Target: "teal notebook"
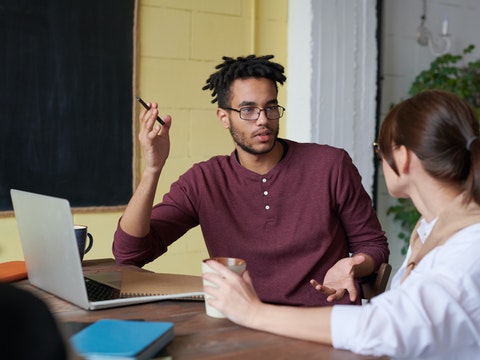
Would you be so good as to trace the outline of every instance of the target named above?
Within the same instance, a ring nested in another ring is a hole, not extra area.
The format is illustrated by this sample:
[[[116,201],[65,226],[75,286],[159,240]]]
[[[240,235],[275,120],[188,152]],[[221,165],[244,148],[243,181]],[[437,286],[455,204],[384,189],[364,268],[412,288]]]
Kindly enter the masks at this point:
[[[77,333],[70,338],[71,345],[78,354],[89,360],[120,359],[134,359],[139,360],[150,359],[169,343],[174,338],[173,323],[169,322],[138,321],[130,320],[123,320],[103,319],[95,322]]]

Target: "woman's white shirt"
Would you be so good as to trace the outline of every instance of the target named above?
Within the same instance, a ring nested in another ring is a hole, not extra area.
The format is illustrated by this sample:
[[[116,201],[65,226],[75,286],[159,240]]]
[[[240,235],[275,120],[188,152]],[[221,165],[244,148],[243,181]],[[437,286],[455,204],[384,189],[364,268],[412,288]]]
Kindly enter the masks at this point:
[[[371,303],[360,306],[337,305],[333,307],[331,319],[333,347],[347,349],[360,354],[387,355],[395,358],[416,359],[473,359],[480,355],[480,224],[475,224],[456,233],[445,244],[434,249],[423,258],[404,282],[400,283],[405,271],[406,260],[392,280],[391,290],[372,299]],[[433,226],[433,222],[419,227],[419,234],[423,241]]]
[[[420,240],[424,243],[429,235],[438,219],[438,217],[428,223],[423,217],[420,221],[420,224],[417,229],[417,233]],[[391,283],[391,288],[394,288],[398,286],[403,278],[406,271],[407,263],[410,258],[411,254],[411,247],[408,247],[406,256],[402,265],[400,268],[392,278]]]

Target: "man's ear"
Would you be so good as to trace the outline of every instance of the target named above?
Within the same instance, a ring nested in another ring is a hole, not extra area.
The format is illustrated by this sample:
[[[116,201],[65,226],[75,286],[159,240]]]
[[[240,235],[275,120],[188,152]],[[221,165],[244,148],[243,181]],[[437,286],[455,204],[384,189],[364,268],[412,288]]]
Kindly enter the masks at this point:
[[[221,108],[218,108],[216,112],[216,114],[222,124],[225,129],[228,129],[230,126],[230,122],[229,117],[227,111]]]
[[[395,162],[400,173],[409,173],[411,159],[411,155],[412,155],[408,149],[403,145],[401,145],[401,146],[394,150],[395,154]]]

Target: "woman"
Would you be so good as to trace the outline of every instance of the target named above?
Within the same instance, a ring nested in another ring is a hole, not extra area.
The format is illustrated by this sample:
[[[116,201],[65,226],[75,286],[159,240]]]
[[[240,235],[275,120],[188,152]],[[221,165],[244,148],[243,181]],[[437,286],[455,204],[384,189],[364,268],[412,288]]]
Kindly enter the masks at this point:
[[[220,274],[204,274],[205,278],[218,287],[205,287],[205,291],[215,298],[208,301],[233,321],[243,326],[287,336],[330,344],[335,347],[363,354],[384,355],[400,358],[472,359],[480,354],[480,155],[479,124],[468,104],[455,95],[444,91],[430,90],[404,101],[393,108],[382,123],[376,150],[380,157],[387,186],[391,195],[400,198],[410,197],[422,216],[413,231],[405,262],[392,280],[391,290],[380,295],[364,306],[336,305],[332,307],[308,308],[280,306],[263,303],[257,298],[247,271],[240,277],[211,260],[208,265]],[[312,285],[326,295],[336,290],[326,288],[312,280]]]

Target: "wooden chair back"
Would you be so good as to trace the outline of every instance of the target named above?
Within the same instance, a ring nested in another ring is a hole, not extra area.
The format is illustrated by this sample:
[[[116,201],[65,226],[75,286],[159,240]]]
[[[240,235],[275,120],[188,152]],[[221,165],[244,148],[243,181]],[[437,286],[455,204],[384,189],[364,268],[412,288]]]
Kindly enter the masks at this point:
[[[386,263],[382,263],[376,273],[365,279],[365,280],[361,285],[362,295],[362,299],[370,300],[372,298],[384,292],[386,288],[391,272],[392,268],[390,264]]]

